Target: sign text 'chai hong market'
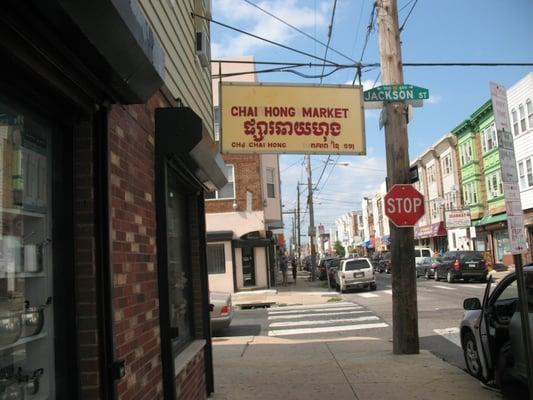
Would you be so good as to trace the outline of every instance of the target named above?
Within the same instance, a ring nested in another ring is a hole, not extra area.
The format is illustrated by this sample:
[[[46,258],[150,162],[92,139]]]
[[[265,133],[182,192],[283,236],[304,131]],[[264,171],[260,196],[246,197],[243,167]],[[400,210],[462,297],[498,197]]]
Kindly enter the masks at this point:
[[[320,154],[366,154],[364,127],[364,115],[362,89],[360,86],[336,85],[257,84],[249,83],[222,82],[220,87],[221,119],[221,134],[222,152],[231,153],[297,153]]]

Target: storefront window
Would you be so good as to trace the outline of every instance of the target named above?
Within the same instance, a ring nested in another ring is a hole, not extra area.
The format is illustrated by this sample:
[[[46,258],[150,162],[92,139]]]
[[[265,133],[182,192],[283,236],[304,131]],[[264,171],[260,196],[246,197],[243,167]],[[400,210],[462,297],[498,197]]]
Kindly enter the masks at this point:
[[[495,260],[497,262],[502,262],[504,254],[510,252],[508,232],[507,230],[500,230],[498,231],[494,231],[493,236],[494,240]]]
[[[28,116],[9,109],[0,102],[0,212],[1,224],[0,247],[0,381],[0,398],[12,399],[55,398],[54,377],[54,341],[52,300],[51,191],[51,136],[48,129]]]
[[[169,317],[173,352],[177,353],[192,340],[191,286],[188,242],[187,197],[179,189],[177,175],[169,168],[167,187],[167,239],[168,275]]]

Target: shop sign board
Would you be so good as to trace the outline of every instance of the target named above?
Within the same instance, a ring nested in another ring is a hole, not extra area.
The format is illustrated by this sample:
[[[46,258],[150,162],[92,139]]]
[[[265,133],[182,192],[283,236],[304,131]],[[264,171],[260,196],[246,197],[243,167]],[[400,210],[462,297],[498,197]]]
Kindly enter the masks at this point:
[[[449,210],[445,211],[445,221],[447,229],[466,228],[470,227],[471,223],[471,214],[469,209],[462,209],[458,210]]]
[[[507,92],[505,87],[494,82],[490,82],[490,89],[496,129],[498,138],[502,140],[499,143],[499,152],[501,168],[501,174],[505,198],[510,249],[511,253],[516,255],[524,253],[527,249],[527,243],[524,228],[524,223],[522,207],[519,193],[518,178],[514,149],[511,137],[511,126],[508,111]]]
[[[221,144],[223,153],[265,153],[344,154],[365,155],[366,151],[362,87],[349,85],[313,85],[221,82],[220,90],[221,118]]]

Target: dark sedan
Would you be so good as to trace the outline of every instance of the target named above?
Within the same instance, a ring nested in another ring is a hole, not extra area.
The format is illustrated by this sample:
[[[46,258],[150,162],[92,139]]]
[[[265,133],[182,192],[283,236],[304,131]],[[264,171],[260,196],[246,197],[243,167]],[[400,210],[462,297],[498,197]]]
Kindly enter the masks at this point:
[[[434,270],[441,261],[441,259],[436,257],[423,257],[416,265],[416,277],[424,276],[426,279],[430,279],[434,278]]]
[[[472,280],[476,280],[481,282],[485,282],[487,277],[487,266],[482,254],[477,251],[450,251],[443,256],[441,261],[435,268],[434,280],[438,281],[441,279],[445,279],[450,283],[462,279],[466,282]]]
[[[330,260],[332,260],[335,258],[325,258],[321,260],[318,266],[318,270],[319,280],[327,280],[327,266]]]
[[[329,286],[334,289],[336,285],[335,281],[337,273],[337,271],[340,266],[340,265],[342,258],[329,259],[326,265],[328,275],[329,279]]]

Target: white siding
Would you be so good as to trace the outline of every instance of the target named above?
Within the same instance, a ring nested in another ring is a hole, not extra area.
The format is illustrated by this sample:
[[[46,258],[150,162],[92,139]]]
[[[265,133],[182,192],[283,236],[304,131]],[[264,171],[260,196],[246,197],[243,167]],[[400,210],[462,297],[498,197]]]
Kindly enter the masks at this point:
[[[190,14],[194,7],[194,0],[169,1],[165,0],[139,0],[140,6],[153,30],[165,53],[165,83],[175,99],[179,98],[183,104],[192,108],[197,114],[201,116],[210,132],[213,136],[213,114],[210,69],[201,66],[196,55],[196,28],[195,24],[200,25],[209,33],[209,27],[205,22],[195,21]]]
[[[523,104],[525,108],[527,99],[531,99],[533,102],[533,72],[527,75],[509,89],[507,93],[509,106],[509,112],[510,116],[513,109],[519,110],[518,109],[519,104]],[[514,137],[515,156],[518,164],[519,162],[525,159],[533,157],[533,126],[529,125],[527,119],[527,108],[526,110],[526,124],[527,128],[526,132],[520,134]],[[523,210],[533,208],[533,187],[527,188],[521,187],[521,198]]]

